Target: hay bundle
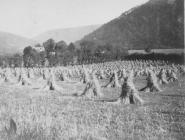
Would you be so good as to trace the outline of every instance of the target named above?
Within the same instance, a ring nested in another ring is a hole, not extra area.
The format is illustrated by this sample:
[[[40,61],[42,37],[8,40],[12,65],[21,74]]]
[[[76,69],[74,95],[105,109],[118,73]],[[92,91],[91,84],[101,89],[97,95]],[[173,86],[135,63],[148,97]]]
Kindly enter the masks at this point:
[[[185,73],[185,66],[180,66],[179,69],[180,75],[181,73],[184,77]]]
[[[33,69],[28,69],[27,72],[27,78],[34,78],[34,76]]]
[[[11,75],[8,71],[5,71],[2,76],[3,78],[3,82],[12,82]]]
[[[87,70],[85,69],[87,68],[83,68],[84,72],[82,75],[82,82],[84,83],[88,83],[90,81],[90,77]]]
[[[8,129],[5,125],[5,130],[7,134],[9,140],[10,138],[10,140],[13,139],[11,140],[15,139],[15,138],[17,131],[17,126],[14,120],[11,118],[9,122],[10,122],[9,127]]]
[[[17,70],[15,69],[13,69],[13,72],[12,72],[15,78],[16,76],[17,78]]]
[[[18,78],[18,85],[23,85],[21,86],[27,85],[31,85],[31,83],[22,72],[21,72]]]
[[[148,72],[148,76],[146,80],[147,80],[147,85],[139,91],[145,91],[145,92],[149,91],[152,92],[156,91],[157,92],[161,91],[161,90],[157,82],[157,78],[153,71],[149,70]]]
[[[105,79],[106,77],[104,73],[104,70],[100,70],[99,77],[99,79]]]
[[[169,70],[167,71],[168,81],[173,82],[178,80],[176,73],[172,70]]]
[[[44,80],[46,80],[46,71],[43,69],[41,73],[43,81]]]
[[[124,83],[123,83],[120,97],[118,98],[116,102],[118,103],[131,104],[142,104],[145,102],[139,97],[138,93],[137,88],[136,90],[134,83],[133,84],[133,79],[134,75],[132,70],[129,76],[129,77],[124,78]]]
[[[82,93],[83,94],[77,95],[80,96],[87,96],[88,91],[92,90],[92,93],[93,91],[92,87],[93,89],[93,83],[92,82],[88,82],[88,84],[87,82],[85,88]]]
[[[158,75],[158,77],[160,84],[167,84],[168,82],[166,76],[165,70],[163,69],[161,69]]]
[[[56,83],[55,76],[51,70],[51,72],[49,78],[48,77],[46,85],[41,89],[46,90],[55,90],[60,91],[63,89],[59,87]]]
[[[120,83],[119,85],[118,75],[117,77],[117,73],[115,70],[110,78],[109,82],[103,87],[121,87]]]
[[[94,92],[96,92],[96,95],[101,96],[99,97],[103,96],[102,92],[101,91],[101,87],[99,82],[94,72],[93,74],[93,78],[94,88]]]
[[[64,81],[68,82],[72,82],[71,78],[70,80],[71,74],[67,73],[64,73],[62,74]]]
[[[114,82],[114,73],[113,73],[109,80],[109,81],[104,87],[103,85],[104,89],[106,87],[111,87],[113,82]]]
[[[4,80],[2,81],[6,82],[10,82],[10,80],[8,76],[9,75],[4,74],[3,77]]]
[[[101,87],[97,78],[96,77],[95,73],[93,71],[93,80],[92,80],[87,83],[85,88],[83,92],[78,96],[86,96],[91,98],[95,96],[102,97],[103,95],[103,93],[101,91]],[[89,93],[91,94],[88,94]]]
[[[27,73],[27,78],[31,78],[30,71],[28,68]]]
[[[122,71],[121,75],[122,73],[121,78],[125,79],[123,78],[126,78],[126,74],[127,76],[126,71],[125,69],[122,69]]]
[[[62,71],[59,75],[59,79],[60,81],[64,81],[64,77]]]
[[[114,78],[113,87],[121,87],[121,85],[119,83],[117,72],[118,71],[114,71]]]

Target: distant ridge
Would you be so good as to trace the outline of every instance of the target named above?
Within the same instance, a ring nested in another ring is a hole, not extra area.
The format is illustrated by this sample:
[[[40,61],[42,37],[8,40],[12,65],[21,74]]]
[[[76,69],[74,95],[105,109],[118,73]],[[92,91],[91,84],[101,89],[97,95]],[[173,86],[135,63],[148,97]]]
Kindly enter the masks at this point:
[[[146,3],[140,6],[131,9],[125,12],[120,16],[105,24],[93,32],[87,35],[82,39],[77,42],[78,46],[82,41],[92,41],[99,45],[104,44],[110,44],[117,48],[117,46],[129,49],[141,49],[150,48],[154,49],[163,48],[184,48],[184,0],[151,0]]]
[[[38,43],[42,44],[45,41],[50,38],[52,38],[56,41],[60,41],[63,40],[68,43],[73,42],[80,39],[85,35],[93,31],[99,27],[101,26],[99,25],[89,25],[91,26],[73,27],[75,28],[58,29],[49,31],[37,36],[32,39],[31,39],[14,34],[2,31],[0,31],[0,55],[11,55],[17,53],[22,53],[24,48],[29,45],[33,46]]]
[[[55,40],[56,41],[60,41],[62,40],[66,42],[67,43],[74,42],[82,38],[86,35],[92,32],[97,29],[97,28],[101,26],[99,25],[87,25],[89,26],[84,26],[68,28],[60,29],[56,29],[45,32],[33,38],[33,40],[35,40],[39,42],[39,43],[43,43],[45,41],[51,38]]]
[[[17,35],[14,34],[1,31],[0,32],[0,55],[5,55],[9,54],[22,53],[23,49],[27,46],[30,45],[34,45],[36,42],[30,39]]]

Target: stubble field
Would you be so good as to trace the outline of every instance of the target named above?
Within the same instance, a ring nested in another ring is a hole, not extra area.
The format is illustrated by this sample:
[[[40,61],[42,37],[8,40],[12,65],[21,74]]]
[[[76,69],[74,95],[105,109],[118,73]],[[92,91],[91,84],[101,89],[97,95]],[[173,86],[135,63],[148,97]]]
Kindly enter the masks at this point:
[[[162,92],[139,92],[140,97],[145,101],[143,105],[127,105],[108,102],[106,100],[117,98],[120,94],[121,90],[120,88],[101,88],[104,95],[101,99],[99,98],[90,99],[86,97],[75,97],[70,95],[77,92],[82,92],[85,87],[85,84],[72,82],[57,81],[57,85],[65,89],[60,91],[45,91],[39,88],[47,81],[45,81],[38,78],[31,79],[32,85],[28,86],[22,86],[11,83],[1,83],[0,88],[0,139],[27,140],[82,140],[159,140],[183,140],[185,137],[185,82],[184,77],[179,77],[179,81],[162,86]],[[17,129],[16,135],[9,135],[10,119],[11,118],[15,121]],[[145,78],[141,78],[134,81],[137,89],[143,88],[146,83]],[[101,85],[104,85],[107,81],[101,80]]]

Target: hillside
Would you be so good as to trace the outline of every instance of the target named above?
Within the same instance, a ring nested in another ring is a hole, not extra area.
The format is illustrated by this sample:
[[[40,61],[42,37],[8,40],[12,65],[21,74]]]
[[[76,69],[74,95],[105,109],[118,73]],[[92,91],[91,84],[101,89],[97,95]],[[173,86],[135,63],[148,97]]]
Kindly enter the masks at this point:
[[[35,44],[35,42],[29,39],[13,34],[5,32],[0,32],[0,55],[11,54],[18,53],[22,52],[22,51],[26,46]]]
[[[51,30],[41,34],[33,38],[33,40],[37,40],[38,42],[42,43],[50,38],[52,38],[56,41],[60,41],[63,40],[68,43],[77,41],[78,40],[82,38],[86,35],[92,32],[97,29],[100,25],[91,25],[87,26],[84,26],[71,28],[59,29]]]
[[[114,46],[120,46],[125,48],[134,49],[143,49],[148,47],[153,49],[162,48],[184,48],[184,12],[183,8],[184,2],[183,0],[151,0],[146,3],[140,6],[134,8],[124,13],[120,16],[118,18],[114,19],[106,24],[105,24],[92,33],[88,34],[81,40],[76,43],[78,44],[83,41],[93,41],[99,44],[111,44]]]

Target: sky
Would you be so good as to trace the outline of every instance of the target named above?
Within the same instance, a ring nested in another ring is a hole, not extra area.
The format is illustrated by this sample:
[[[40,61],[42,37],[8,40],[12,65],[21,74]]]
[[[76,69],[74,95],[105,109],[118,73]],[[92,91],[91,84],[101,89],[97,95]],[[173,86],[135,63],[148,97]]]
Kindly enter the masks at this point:
[[[26,37],[31,38],[39,34],[49,30],[60,28],[66,28],[82,26],[86,25],[103,24],[121,15],[123,12],[128,10],[133,7],[140,5],[144,3],[149,0],[0,0],[0,31],[3,31],[12,33]]]

